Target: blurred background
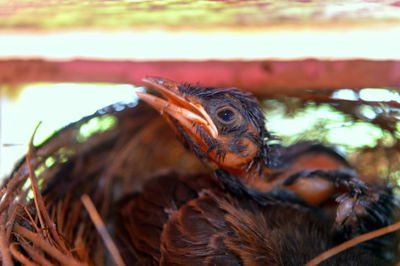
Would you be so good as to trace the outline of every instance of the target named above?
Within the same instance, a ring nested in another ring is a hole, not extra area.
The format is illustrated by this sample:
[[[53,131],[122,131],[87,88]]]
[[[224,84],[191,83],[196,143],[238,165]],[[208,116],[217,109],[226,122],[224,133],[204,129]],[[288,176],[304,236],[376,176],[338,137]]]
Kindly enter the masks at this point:
[[[55,131],[104,107],[119,102],[133,107],[136,103],[135,90],[144,90],[141,80],[145,75],[154,75],[197,84],[225,87],[237,87],[253,92],[263,104],[267,118],[267,127],[286,144],[305,139],[311,139],[338,146],[363,173],[385,176],[397,183],[400,178],[400,94],[400,1],[349,0],[247,1],[114,1],[94,0],[88,1],[72,0],[62,1],[16,0],[8,1],[0,0],[0,87],[1,91],[0,112],[0,175],[4,176],[11,171],[15,162],[25,154],[28,142],[36,125],[42,121],[34,140],[36,146],[50,137]],[[98,131],[105,131],[113,127],[113,119],[99,119],[85,123],[78,132],[84,138]]]

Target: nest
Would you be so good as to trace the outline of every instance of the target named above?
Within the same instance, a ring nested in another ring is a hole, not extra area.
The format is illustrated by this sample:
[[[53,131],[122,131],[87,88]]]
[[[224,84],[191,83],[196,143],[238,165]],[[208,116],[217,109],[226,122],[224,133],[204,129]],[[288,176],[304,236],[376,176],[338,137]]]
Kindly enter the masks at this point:
[[[183,172],[204,171],[197,159],[183,148],[161,117],[154,111],[145,105],[141,104],[135,107],[116,105],[108,107],[63,128],[38,147],[31,146],[27,155],[17,165],[9,177],[1,186],[0,220],[0,248],[3,265],[11,265],[15,260],[28,265],[42,264],[47,265],[108,265],[121,264],[119,245],[110,239],[118,238],[113,235],[114,207],[120,199],[137,191],[148,178],[171,167]],[[105,130],[99,129],[89,136],[82,135],[82,131],[89,123],[113,124]]]
[[[143,104],[134,107],[122,105],[115,105],[108,107],[63,128],[37,147],[31,145],[28,154],[16,166],[14,170],[1,186],[0,219],[0,240],[1,260],[3,265],[12,265],[16,262],[28,265],[122,265],[128,262],[123,251],[128,248],[114,231],[115,209],[120,200],[137,192],[148,179],[158,174],[173,169],[178,172],[187,173],[210,172],[189,152],[182,147],[164,121],[155,111]],[[83,134],[83,129],[90,123],[108,124],[105,128],[99,128],[94,132]],[[353,104],[351,110],[344,105],[335,103],[335,108],[341,108],[355,119],[361,119],[353,109],[357,106]],[[375,163],[372,148],[360,152],[355,158],[367,158],[360,165],[370,157]],[[396,142],[390,149],[391,153],[387,158],[398,158],[392,156],[399,156],[399,146]],[[389,127],[389,121],[375,120],[384,126]],[[383,152],[381,147],[376,147],[373,151]],[[129,264],[134,262],[134,258],[129,258]],[[302,105],[307,101],[301,100]],[[305,106],[296,106],[297,109]],[[391,168],[390,172],[397,170]]]

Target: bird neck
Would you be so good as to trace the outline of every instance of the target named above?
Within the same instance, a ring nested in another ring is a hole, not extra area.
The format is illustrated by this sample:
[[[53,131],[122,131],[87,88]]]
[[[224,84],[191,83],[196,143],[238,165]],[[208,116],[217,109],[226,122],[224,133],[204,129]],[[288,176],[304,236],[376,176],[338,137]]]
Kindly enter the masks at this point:
[[[275,182],[270,182],[268,177],[271,175],[270,170],[264,163],[263,161],[259,160],[258,161],[254,160],[244,167],[238,168],[225,168],[224,170],[240,179],[244,184],[259,191],[268,191],[275,186]]]
[[[249,152],[247,157],[241,157],[236,155],[228,154],[223,158],[223,163],[212,160],[205,160],[212,169],[221,169],[240,179],[245,185],[260,191],[267,191],[276,186],[276,185],[273,179],[274,171],[273,172],[275,162],[271,160],[271,153],[273,150],[268,146],[266,142],[262,142],[257,144],[258,149],[253,153]],[[211,153],[210,152],[211,158],[216,158],[215,154]]]

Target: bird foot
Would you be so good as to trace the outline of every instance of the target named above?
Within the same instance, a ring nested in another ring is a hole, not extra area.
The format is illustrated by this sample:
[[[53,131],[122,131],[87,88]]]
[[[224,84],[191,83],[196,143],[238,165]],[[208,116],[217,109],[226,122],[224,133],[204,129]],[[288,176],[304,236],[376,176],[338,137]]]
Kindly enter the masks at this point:
[[[339,204],[337,208],[336,213],[335,226],[338,228],[348,225],[354,227],[358,226],[360,219],[370,214],[370,212],[374,210],[374,206],[378,203],[380,196],[378,191],[374,191],[374,189],[367,184],[363,184],[359,182],[351,182],[347,184],[350,191],[346,193],[340,195],[336,198],[336,202]]]
[[[300,171],[288,177],[285,185],[293,183],[299,178],[313,178],[317,177],[325,179],[333,183],[337,189],[335,200],[338,204],[336,211],[336,215],[334,223],[334,227],[339,231],[344,231],[348,236],[357,234],[381,227],[386,225],[390,222],[393,204],[393,196],[390,190],[386,184],[376,184],[366,183],[359,179],[358,175],[353,169],[344,168],[331,170],[317,169],[306,170]]]

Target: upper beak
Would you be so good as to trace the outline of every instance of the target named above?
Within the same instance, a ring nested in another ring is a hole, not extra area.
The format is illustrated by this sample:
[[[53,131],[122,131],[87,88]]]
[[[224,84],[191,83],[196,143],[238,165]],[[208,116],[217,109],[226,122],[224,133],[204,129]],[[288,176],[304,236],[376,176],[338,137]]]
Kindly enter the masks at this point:
[[[145,77],[143,81],[150,84],[162,94],[166,99],[159,98],[153,95],[141,92],[136,92],[139,98],[146,102],[162,114],[167,114],[175,119],[188,130],[191,130],[194,135],[196,130],[192,128],[194,123],[202,126],[213,138],[217,138],[218,134],[218,130],[210,117],[202,105],[193,102],[189,99],[183,96],[179,91],[179,83],[162,78],[156,77]]]

